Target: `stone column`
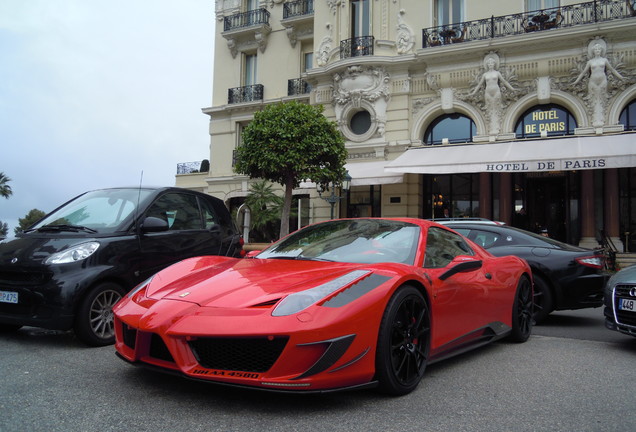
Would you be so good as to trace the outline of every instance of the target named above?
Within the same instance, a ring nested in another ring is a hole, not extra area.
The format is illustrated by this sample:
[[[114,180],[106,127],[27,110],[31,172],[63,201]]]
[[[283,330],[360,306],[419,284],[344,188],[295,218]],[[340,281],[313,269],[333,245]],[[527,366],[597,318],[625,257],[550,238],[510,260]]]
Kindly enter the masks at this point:
[[[581,172],[581,238],[578,246],[589,248],[595,248],[599,246],[595,233],[596,225],[595,221],[594,184],[593,179],[594,171],[590,170],[585,170]]]
[[[500,216],[499,220],[506,223],[510,225],[512,222],[512,175],[509,173],[501,173],[500,186]]]
[[[605,181],[604,188],[604,229],[606,234],[612,241],[618,252],[623,252],[624,248],[623,244],[620,238],[619,215],[619,197],[618,174],[618,169],[605,169],[604,174]]]
[[[491,179],[491,174],[483,172],[479,174],[479,217],[490,219],[492,219],[492,202]]]

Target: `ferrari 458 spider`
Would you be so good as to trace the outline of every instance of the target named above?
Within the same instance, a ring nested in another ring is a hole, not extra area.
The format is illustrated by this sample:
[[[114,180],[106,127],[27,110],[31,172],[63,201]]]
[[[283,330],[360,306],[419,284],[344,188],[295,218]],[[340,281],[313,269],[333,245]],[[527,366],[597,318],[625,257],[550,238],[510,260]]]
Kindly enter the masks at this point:
[[[242,259],[212,256],[187,259],[161,271],[134,289],[114,307],[117,354],[126,361],[212,382],[280,391],[313,392],[376,386],[389,395],[407,394],[418,385],[428,364],[504,337],[520,342],[527,340],[532,328],[532,284],[530,268],[525,261],[515,256],[495,257],[451,229],[426,220],[402,219],[350,219],[329,221],[308,226],[284,238],[252,258]]]

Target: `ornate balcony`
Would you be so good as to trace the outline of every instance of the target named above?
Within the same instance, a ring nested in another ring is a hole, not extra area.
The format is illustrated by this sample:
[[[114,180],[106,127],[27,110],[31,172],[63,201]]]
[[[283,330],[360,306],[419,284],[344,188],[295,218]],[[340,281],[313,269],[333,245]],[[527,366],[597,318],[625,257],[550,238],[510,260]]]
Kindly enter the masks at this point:
[[[374,54],[374,36],[361,36],[345,40],[340,42],[340,59],[344,59],[352,57],[365,56],[369,56]]]
[[[613,20],[630,18],[634,16],[634,10],[631,2],[624,0],[598,0],[589,2],[502,16],[492,16],[488,18],[422,29],[423,48],[460,43],[477,40],[496,38],[557,29]]]
[[[228,104],[240,103],[257,101],[263,99],[263,95],[264,87],[260,84],[255,84],[257,85],[252,85],[228,89]]]
[[[197,161],[195,162],[186,162],[177,164],[177,175],[181,175],[201,172],[202,161]],[[209,163],[208,166],[209,169]]]
[[[292,47],[294,47],[298,40],[309,40],[313,39],[313,27],[314,5],[314,0],[296,0],[298,1],[287,2],[283,4],[283,17],[281,23],[285,28]]]
[[[239,13],[224,17],[224,30],[221,35],[227,40],[227,43],[233,57],[237,55],[239,51],[250,50],[257,48],[264,52],[267,45],[267,38],[271,30],[269,22],[270,14],[266,9],[257,9],[245,12]]]
[[[302,17],[314,14],[314,0],[299,0],[295,1],[284,3],[283,8],[283,19],[287,19],[295,17]]]
[[[311,87],[305,80],[301,78],[293,79],[288,80],[288,96],[302,95],[310,93]]]
[[[224,17],[224,32],[231,31],[248,27],[262,25],[269,25],[270,12],[265,9],[257,9]]]

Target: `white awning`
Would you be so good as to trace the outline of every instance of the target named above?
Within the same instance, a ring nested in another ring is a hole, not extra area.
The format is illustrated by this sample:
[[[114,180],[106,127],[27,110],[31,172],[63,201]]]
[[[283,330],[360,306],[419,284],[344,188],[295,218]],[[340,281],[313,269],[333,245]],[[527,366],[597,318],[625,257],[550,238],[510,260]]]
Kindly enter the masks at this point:
[[[351,182],[352,186],[359,186],[403,183],[403,174],[394,172],[385,172],[385,166],[389,163],[386,161],[375,161],[373,162],[360,162],[356,163],[352,162],[346,164],[345,167],[349,174],[353,178]]]
[[[499,143],[419,147],[408,150],[386,166],[386,171],[390,173],[413,173],[440,174],[490,172],[537,172],[636,167],[636,134],[627,133],[618,135],[574,137]]]

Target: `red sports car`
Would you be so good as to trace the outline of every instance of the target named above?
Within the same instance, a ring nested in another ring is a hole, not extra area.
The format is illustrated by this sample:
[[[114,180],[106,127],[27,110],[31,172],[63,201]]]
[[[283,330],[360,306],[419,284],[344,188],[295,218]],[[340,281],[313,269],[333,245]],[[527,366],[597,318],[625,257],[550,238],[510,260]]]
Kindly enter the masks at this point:
[[[137,287],[115,306],[116,351],[126,361],[206,381],[278,391],[317,392],[374,386],[391,395],[407,394],[418,385],[428,364],[505,337],[520,343],[528,339],[532,326],[532,291],[531,270],[525,261],[514,256],[496,257],[452,230],[433,222],[417,219],[337,219],[308,226],[284,238],[252,258],[242,259],[214,256],[186,259],[160,272]]]

